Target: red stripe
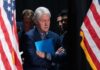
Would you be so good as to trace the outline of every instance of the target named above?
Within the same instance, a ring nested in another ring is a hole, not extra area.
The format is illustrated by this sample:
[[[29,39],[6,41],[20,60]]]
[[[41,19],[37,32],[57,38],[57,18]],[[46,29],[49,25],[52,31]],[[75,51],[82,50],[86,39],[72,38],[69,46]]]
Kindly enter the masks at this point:
[[[4,51],[3,50],[2,45],[0,40],[0,48],[1,58],[3,63],[6,70],[11,70],[11,68],[8,60]]]
[[[89,20],[88,16],[86,16],[84,21],[85,25],[89,32],[92,38],[96,44],[100,51],[100,40],[95,31],[90,22],[92,20]]]
[[[100,64],[95,55],[91,49],[85,37],[84,42],[86,46],[86,50],[87,48],[88,52],[94,63],[97,68],[97,70],[100,70]]]
[[[18,59],[17,54],[16,56],[16,52],[13,53],[15,53],[14,57],[15,55],[15,64],[17,68],[17,70],[23,70],[23,68],[19,60]]]
[[[95,20],[99,26],[100,28],[100,16],[97,11],[95,6],[94,3],[92,3],[90,8],[93,14]],[[99,11],[99,13],[100,13],[100,12]]]

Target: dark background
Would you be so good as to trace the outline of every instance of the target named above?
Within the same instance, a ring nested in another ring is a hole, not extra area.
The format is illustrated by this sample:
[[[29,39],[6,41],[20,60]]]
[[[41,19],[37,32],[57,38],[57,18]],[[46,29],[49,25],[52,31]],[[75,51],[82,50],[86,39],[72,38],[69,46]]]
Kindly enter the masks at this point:
[[[55,33],[57,29],[56,25],[57,21],[56,23],[56,18],[59,12],[63,9],[68,9],[69,13],[68,14],[69,19],[68,24],[69,22],[68,34],[65,36],[64,41],[64,46],[68,47],[67,48],[68,60],[67,58],[68,62],[67,63],[69,64],[65,65],[68,67],[68,70],[92,70],[88,63],[87,62],[85,58],[84,52],[82,50],[80,46],[81,37],[79,35],[81,25],[83,21],[84,17],[85,16],[88,9],[90,5],[91,1],[92,0],[16,0],[16,7],[17,17],[17,21],[21,21],[21,14],[22,10],[27,9],[32,9],[34,11],[37,7],[41,6],[45,6],[45,7],[49,8],[49,11],[50,9],[52,15],[51,22],[51,30],[55,31]]]
[[[69,32],[67,36],[65,36],[65,38],[64,42],[67,47],[68,44],[68,50],[67,48],[68,54],[68,63],[67,67],[68,65],[68,70],[92,70],[85,57],[85,55],[81,47],[80,46],[81,38],[79,32],[80,34],[80,28],[84,19],[85,15],[86,15],[87,11],[88,10],[91,3],[91,0],[68,0],[68,4],[69,14]]]
[[[68,8],[67,4],[67,0],[16,0],[16,8],[18,16],[17,14],[17,20],[20,21],[21,17],[20,19],[21,15],[20,17],[22,11],[25,9],[32,9],[34,11],[37,7],[42,6],[44,6],[48,8],[51,12],[53,18],[55,18],[62,9],[67,9]]]

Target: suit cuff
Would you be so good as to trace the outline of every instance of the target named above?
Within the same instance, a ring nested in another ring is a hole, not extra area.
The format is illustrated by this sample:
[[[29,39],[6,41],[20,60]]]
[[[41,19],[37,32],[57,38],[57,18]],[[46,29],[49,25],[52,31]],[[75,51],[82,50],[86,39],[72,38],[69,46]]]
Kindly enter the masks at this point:
[[[51,54],[50,53],[46,53],[46,57],[44,57],[48,60],[51,60],[52,58]]]

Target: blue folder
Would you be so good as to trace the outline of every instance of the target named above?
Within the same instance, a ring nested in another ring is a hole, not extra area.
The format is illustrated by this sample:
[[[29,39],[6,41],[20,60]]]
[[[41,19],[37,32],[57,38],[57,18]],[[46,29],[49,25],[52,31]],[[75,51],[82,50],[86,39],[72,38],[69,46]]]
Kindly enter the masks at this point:
[[[52,54],[56,53],[54,51],[54,47],[52,39],[45,39],[47,40],[43,40],[35,42],[36,50],[39,51],[48,53]]]

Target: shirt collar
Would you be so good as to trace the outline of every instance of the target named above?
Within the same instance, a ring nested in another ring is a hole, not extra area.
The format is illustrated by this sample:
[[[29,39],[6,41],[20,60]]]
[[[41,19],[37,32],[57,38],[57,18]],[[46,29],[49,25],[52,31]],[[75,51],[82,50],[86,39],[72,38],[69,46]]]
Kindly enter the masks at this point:
[[[37,27],[37,29],[40,34],[41,39],[44,39],[48,33],[49,32],[40,32],[40,31]]]

